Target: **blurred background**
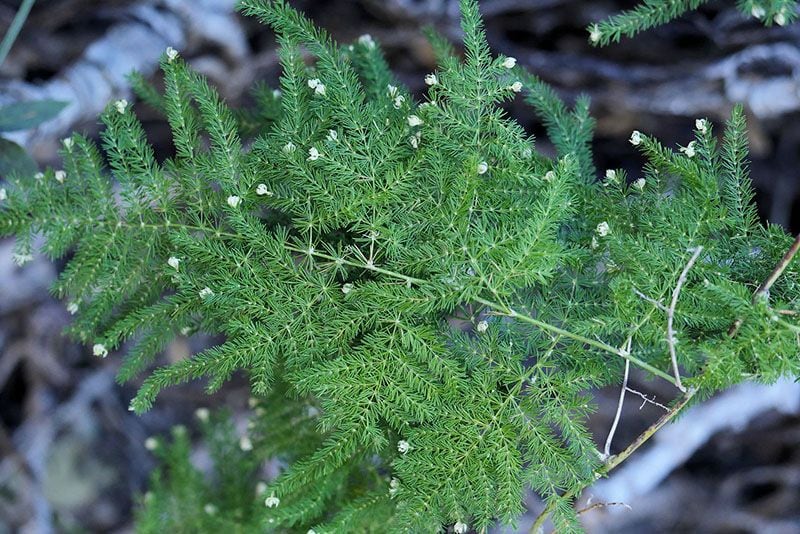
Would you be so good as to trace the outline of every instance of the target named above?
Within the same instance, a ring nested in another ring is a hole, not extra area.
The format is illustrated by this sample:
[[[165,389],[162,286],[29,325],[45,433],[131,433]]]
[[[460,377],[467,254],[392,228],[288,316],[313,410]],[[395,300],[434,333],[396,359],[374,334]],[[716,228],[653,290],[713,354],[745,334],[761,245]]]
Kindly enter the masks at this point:
[[[669,147],[690,141],[695,118],[706,117],[721,126],[735,102],[746,104],[758,206],[763,219],[798,232],[800,223],[800,25],[765,28],[734,10],[733,1],[717,1],[673,23],[603,50],[590,47],[584,27],[634,3],[600,0],[481,0],[489,40],[495,52],[509,55],[555,86],[567,101],[587,92],[598,124],[594,150],[599,171],[624,167],[635,180],[644,161],[626,140],[634,128],[659,137]],[[243,414],[247,409],[247,384],[239,377],[213,397],[206,397],[200,383],[167,390],[150,413],[138,418],[126,410],[137,384],[117,385],[113,378],[121,358],[99,359],[60,335],[70,317],[63,304],[51,299],[47,290],[60,268],[39,257],[21,268],[12,263],[12,242],[0,241],[0,533],[131,532],[133,496],[144,491],[153,460],[142,444],[148,436],[164,433],[180,422],[194,429],[192,414],[196,407],[227,405]],[[248,90],[257,79],[275,85],[279,72],[273,37],[264,27],[233,12],[234,0],[38,0],[0,71],[0,106],[26,100],[53,99],[69,103],[56,117],[35,128],[2,134],[27,149],[39,166],[58,165],[59,140],[75,129],[96,137],[98,112],[113,98],[132,99],[124,76],[134,68],[158,84],[157,61],[166,46],[174,46],[235,105],[248,103]],[[770,387],[744,385],[714,398],[677,421],[610,478],[587,491],[578,507],[589,532],[656,533],[688,532],[731,533],[800,533],[800,386],[788,380]],[[434,68],[432,51],[419,30],[429,23],[456,42],[460,40],[457,0],[295,0],[291,2],[342,41],[350,41],[367,32],[380,42],[399,78],[419,95],[424,89],[423,76]],[[663,413],[660,407],[642,398],[668,403],[671,393],[637,378],[628,397],[613,449],[619,451]],[[596,391],[597,413],[589,423],[602,445],[613,417],[619,390]],[[159,155],[172,151],[168,129],[153,110],[141,103],[135,106]],[[508,110],[539,140],[540,149],[551,152],[539,120],[517,100]],[[163,359],[183,359],[209,340],[173,341]],[[0,37],[5,33],[22,1],[0,0]],[[542,505],[529,495],[530,514],[509,532],[525,532]]]

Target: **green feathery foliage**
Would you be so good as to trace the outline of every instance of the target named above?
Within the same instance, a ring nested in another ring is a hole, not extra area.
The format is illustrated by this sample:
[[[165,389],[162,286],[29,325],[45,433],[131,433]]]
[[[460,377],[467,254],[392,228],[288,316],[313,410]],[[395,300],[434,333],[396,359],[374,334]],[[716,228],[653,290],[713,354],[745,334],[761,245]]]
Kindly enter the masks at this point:
[[[190,443],[185,431],[155,448],[163,461],[138,516],[142,532],[292,531],[348,532],[486,529],[496,522],[513,524],[522,512],[526,487],[545,497],[562,532],[580,530],[570,497],[606,471],[584,421],[593,409],[587,391],[619,382],[626,361],[672,383],[708,394],[746,379],[769,380],[800,374],[796,356],[799,270],[789,267],[768,295],[750,298],[792,241],[781,229],[759,225],[752,203],[743,112],[735,109],[719,148],[708,121],[698,120],[696,138],[676,153],[637,131],[631,139],[648,160],[643,177],[629,184],[621,171],[608,171],[604,183],[596,183],[590,148],[593,126],[584,97],[570,110],[546,85],[505,57],[491,56],[475,0],[461,0],[464,61],[440,38],[433,38],[440,67],[428,77],[427,101],[420,104],[396,81],[370,36],[343,47],[282,1],[244,0],[241,9],[270,25],[278,37],[283,71],[278,92],[259,85],[254,91],[255,109],[233,113],[210,86],[169,48],[161,61],[166,87],[161,95],[135,74],[131,80],[144,101],[163,111],[172,130],[176,154],[159,164],[129,103],[116,101],[103,114],[102,152],[79,134],[64,141],[64,170],[13,178],[2,206],[1,233],[16,236],[18,258],[30,257],[34,236],[43,235],[42,251],[55,259],[75,250],[53,290],[77,317],[70,331],[100,355],[126,348],[121,382],[147,372],[131,409],[145,412],[165,387],[204,377],[213,392],[238,370],[248,374],[256,401],[248,434],[239,438],[225,418],[204,425],[215,466],[206,477],[189,462]],[[540,114],[559,155],[553,160],[535,151],[533,139],[500,107],[524,88],[526,101]],[[176,335],[221,334],[224,342],[178,363],[151,369],[164,346]],[[260,467],[268,459],[281,474],[259,485]]]
[[[587,28],[590,42],[595,45],[604,46],[614,42],[619,42],[622,37],[632,37],[641,32],[667,23],[706,4],[708,0],[645,0],[635,7],[612,16],[603,21],[591,25]],[[797,20],[797,0],[736,0],[736,6],[745,16],[757,19],[767,26],[776,25],[783,26]]]

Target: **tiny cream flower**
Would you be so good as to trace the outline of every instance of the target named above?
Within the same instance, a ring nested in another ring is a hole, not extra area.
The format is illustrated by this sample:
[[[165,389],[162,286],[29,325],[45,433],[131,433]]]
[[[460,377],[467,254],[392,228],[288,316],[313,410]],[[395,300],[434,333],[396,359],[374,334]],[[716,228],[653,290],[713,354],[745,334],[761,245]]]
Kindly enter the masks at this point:
[[[317,534],[315,530],[311,529],[309,529],[306,534]]]
[[[354,286],[352,283],[347,283],[343,285],[341,289],[343,294],[347,294],[353,290]]]
[[[64,146],[68,151],[72,149],[73,144],[73,140],[71,137],[67,137],[62,140],[62,142]]]
[[[638,130],[634,130],[632,133],[629,142],[634,146],[638,146],[642,141],[642,134]]]
[[[705,134],[707,132],[708,128],[708,121],[704,118],[698,118],[700,119],[696,119],[695,124],[696,129],[700,132]]]
[[[613,169],[608,169],[605,173],[606,182],[608,183],[615,184],[618,182],[617,177],[616,171]]]
[[[64,182],[66,178],[66,172],[63,170],[57,170],[59,171],[55,171],[54,176],[56,180],[60,183],[64,183]]]
[[[591,28],[589,36],[590,41],[594,44],[598,43],[602,37],[602,33],[599,28],[599,24],[594,24]]]
[[[485,174],[488,170],[489,167],[487,162],[485,161],[481,161],[477,166],[477,174],[481,175]]]
[[[315,94],[320,95],[325,95],[325,91],[326,89],[324,84],[318,79],[314,78],[307,81],[309,88],[314,90]]]
[[[371,35],[367,34],[363,34],[358,39],[358,43],[365,47],[369,49],[374,49],[376,45]]]
[[[397,444],[397,449],[401,454],[405,454],[410,448],[410,447],[409,443],[405,440],[399,440]]]
[[[480,333],[485,333],[488,329],[488,322],[484,320],[481,320],[477,325],[476,330]]]
[[[552,169],[545,174],[543,179],[547,182],[551,182],[555,180],[556,176],[555,172]]]
[[[256,194],[260,196],[273,196],[273,194],[268,188],[266,184],[261,183],[257,186],[256,190]]]
[[[274,89],[272,93],[273,97],[277,99],[281,97],[282,95],[282,91],[279,89]]]
[[[751,10],[751,15],[756,18],[758,19],[762,19],[766,14],[766,13],[765,9],[761,6],[754,6]]]
[[[307,83],[309,88],[314,89],[319,85],[320,81],[319,79],[315,78],[311,79],[309,79]]]
[[[154,437],[149,437],[145,440],[144,445],[146,449],[152,451],[159,447],[157,446],[159,445],[158,440]]]
[[[178,257],[170,256],[167,261],[168,265],[178,271],[181,260]]]
[[[128,106],[128,101],[125,99],[121,99],[116,101],[114,105],[116,109],[117,113],[124,114]]]
[[[178,57],[178,51],[174,48],[170,46],[168,47],[167,47],[165,52],[168,62],[171,63]]]
[[[608,223],[604,221],[604,222],[599,223],[596,228],[597,233],[600,237],[604,237],[611,233],[610,227]]]
[[[410,115],[407,117],[407,121],[410,127],[414,127],[422,125],[423,123],[422,119],[416,115]]]
[[[336,130],[330,129],[328,133],[327,138],[328,141],[335,142],[338,138],[338,134]]]
[[[206,422],[208,421],[210,416],[210,412],[208,408],[202,407],[197,409],[196,409],[194,413],[196,418],[202,422]]]
[[[307,159],[309,161],[314,161],[318,159],[319,159],[320,155],[319,151],[314,147],[311,147],[308,152],[309,155]]]
[[[216,514],[218,510],[216,506],[212,504],[209,503],[204,506],[204,512],[209,515],[214,515]]]
[[[389,493],[390,497],[394,497],[394,496],[397,492],[399,489],[400,483],[398,479],[393,477],[390,481],[389,486]]]
[[[314,91],[316,95],[324,96],[326,93],[326,87],[323,83],[319,83],[316,87]]]
[[[515,81],[517,82],[512,83],[510,87],[510,88],[513,92],[517,93],[521,92],[523,85],[520,81]]]
[[[268,487],[267,483],[263,481],[259,481],[256,486],[256,494],[259,495],[265,493]]]
[[[390,97],[391,98],[395,98],[398,94],[398,87],[388,83],[387,87],[388,93]]]
[[[685,147],[681,147],[679,148],[680,152],[684,153],[687,157],[691,158],[695,156],[696,152],[695,149],[696,141],[692,141]]]
[[[646,182],[645,178],[639,178],[633,182],[632,186],[640,191],[642,191],[643,190],[646,184]]]
[[[245,435],[240,438],[239,442],[239,446],[241,450],[247,452],[247,451],[251,451],[253,449],[253,445],[251,439],[246,435]]]
[[[395,109],[399,109],[405,101],[405,99],[403,95],[399,95],[394,98],[394,100],[393,105]]]
[[[93,355],[96,356],[104,358],[108,355],[108,351],[105,345],[98,343],[93,345]]]
[[[67,310],[71,315],[75,315],[78,311],[79,310],[79,306],[78,302],[74,301],[71,301],[67,306]]]
[[[522,157],[525,159],[530,159],[532,156],[532,149],[529,147],[527,147],[523,149],[522,153]]]
[[[271,508],[277,507],[280,503],[280,499],[276,497],[275,497],[273,493],[271,496],[266,498],[264,502],[266,507]]]
[[[255,397],[249,397],[248,400],[248,407],[251,408],[255,408],[258,404],[258,399]]]
[[[188,336],[191,332],[191,327],[187,326],[182,326],[179,331],[181,335],[186,336]]]
[[[593,236],[591,242],[591,249],[597,249],[599,245],[599,243],[596,237],[597,236]]]
[[[283,146],[282,151],[287,154],[291,153],[295,151],[296,147],[292,142],[288,142]]]
[[[241,203],[241,199],[240,197],[235,195],[230,195],[232,196],[228,196],[226,201],[228,205],[232,208],[236,208]]]
[[[517,62],[516,58],[512,57],[506,57],[502,63],[502,66],[507,69],[511,69],[515,67]]]
[[[433,86],[438,84],[438,79],[436,75],[437,74],[432,73],[425,75],[424,80],[425,84],[429,86]]]
[[[777,14],[775,15],[774,20],[775,23],[780,26],[785,26],[787,22],[786,13],[782,10]]]
[[[417,131],[415,134],[409,137],[409,141],[413,148],[416,149],[419,147],[419,143],[421,138],[421,132]]]
[[[4,188],[0,188],[0,201],[5,201],[7,198],[7,190]]]
[[[214,294],[213,289],[212,291],[209,287],[205,287],[199,291],[199,296],[203,299],[213,296]]]
[[[465,534],[468,530],[468,526],[467,524],[460,521],[459,521],[454,524],[453,529],[454,533],[457,534]]]
[[[38,180],[42,180],[44,177],[44,173],[40,172],[37,172],[34,176],[35,179]]]

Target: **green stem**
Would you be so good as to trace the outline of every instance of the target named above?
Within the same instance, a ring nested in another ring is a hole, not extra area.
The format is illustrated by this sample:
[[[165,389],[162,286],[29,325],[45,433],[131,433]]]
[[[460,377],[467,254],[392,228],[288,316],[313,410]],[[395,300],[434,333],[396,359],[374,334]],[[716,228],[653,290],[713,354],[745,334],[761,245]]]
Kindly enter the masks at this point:
[[[35,2],[35,0],[23,0],[23,1],[15,16],[0,45],[0,65],[2,65],[6,58],[12,46],[19,34],[27,18],[29,13]]]

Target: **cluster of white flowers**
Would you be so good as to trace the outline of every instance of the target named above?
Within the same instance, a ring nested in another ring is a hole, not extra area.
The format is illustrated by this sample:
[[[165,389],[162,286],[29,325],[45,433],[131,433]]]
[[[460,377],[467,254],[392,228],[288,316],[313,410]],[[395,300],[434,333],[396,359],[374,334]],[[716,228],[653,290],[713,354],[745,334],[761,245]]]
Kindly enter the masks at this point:
[[[477,171],[477,174],[481,175],[485,174],[488,170],[489,167],[487,162],[485,161],[480,161],[482,162],[478,163],[476,171]]]
[[[683,153],[688,157],[691,158],[695,156],[696,152],[695,148],[696,142],[697,141],[692,141],[685,147],[679,147],[679,151]]]
[[[454,533],[457,534],[465,534],[468,530],[468,526],[467,524],[460,521],[459,521],[454,524],[453,529]]]
[[[199,296],[203,299],[213,296],[214,294],[213,290],[208,287],[205,287],[199,291]]]
[[[266,184],[262,183],[259,183],[256,189],[256,194],[260,196],[273,196],[273,194],[268,188]]]
[[[629,142],[634,146],[638,146],[642,141],[642,133],[637,130],[636,130],[632,132]]]
[[[93,355],[96,356],[104,358],[108,355],[108,351],[105,345],[98,343],[93,345]]]
[[[375,49],[376,45],[374,40],[370,34],[363,34],[358,39],[358,43],[365,47],[369,49]]]
[[[515,67],[517,62],[516,58],[512,57],[506,57],[502,63],[502,66],[507,69],[511,69]]]
[[[488,322],[485,320],[481,320],[477,325],[476,330],[480,333],[485,333],[488,329]]]
[[[410,127],[422,126],[423,122],[422,120],[419,116],[415,115],[410,115],[407,117],[407,121]]]
[[[398,96],[399,92],[398,87],[392,84],[388,84],[387,86],[387,90],[390,98],[394,99],[394,98]]]
[[[424,81],[426,85],[431,86],[437,85],[438,83],[438,79],[435,73],[429,73],[424,77]]]
[[[604,237],[610,234],[611,232],[610,227],[608,223],[604,221],[604,222],[599,223],[596,228],[596,232],[600,237]]]
[[[65,171],[63,170],[56,170],[54,174],[55,179],[60,183],[64,183],[65,180],[67,175]]]
[[[238,207],[241,202],[241,198],[240,197],[235,195],[230,195],[232,196],[228,196],[226,201],[228,205],[232,208],[234,208]]]
[[[317,95],[324,96],[326,92],[326,88],[324,84],[317,78],[312,79],[308,80],[308,87],[314,90],[314,93]]]
[[[178,271],[181,260],[178,257],[170,256],[167,261],[168,265]]]
[[[696,119],[695,124],[696,129],[700,132],[704,134],[707,133],[708,129],[708,121],[704,118],[698,118],[700,119]]]
[[[117,112],[121,114],[125,113],[128,106],[128,101],[125,99],[121,99],[116,101],[114,105]]]
[[[320,155],[320,154],[317,148],[313,147],[310,147],[308,151],[309,156],[308,156],[307,160],[310,161],[315,161],[319,159]]]
[[[399,440],[397,444],[397,449],[401,454],[405,454],[410,448],[410,444],[405,440]]]
[[[403,104],[405,101],[405,99],[403,95],[396,95],[398,96],[394,97],[393,106],[396,109],[400,109],[400,108]]]
[[[409,137],[409,142],[415,150],[416,149],[420,146],[419,145],[421,138],[421,131],[417,131],[413,135]]]

